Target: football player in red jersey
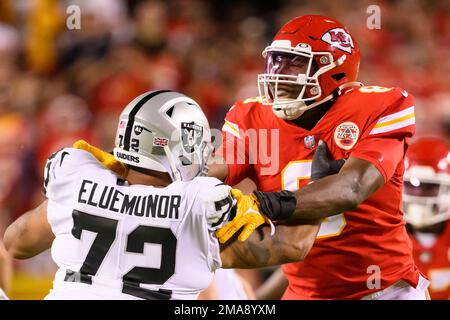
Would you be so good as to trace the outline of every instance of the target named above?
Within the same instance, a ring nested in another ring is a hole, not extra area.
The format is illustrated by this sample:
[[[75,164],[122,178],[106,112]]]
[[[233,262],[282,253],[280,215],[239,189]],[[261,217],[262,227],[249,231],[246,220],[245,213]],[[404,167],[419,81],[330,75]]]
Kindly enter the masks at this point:
[[[363,85],[357,81],[360,58],[359,46],[344,25],[331,18],[315,15],[306,15],[293,19],[284,25],[275,36],[272,43],[262,52],[265,59],[265,73],[258,76],[259,97],[239,101],[228,111],[223,128],[224,140],[218,154],[226,161],[210,166],[210,174],[233,186],[248,176],[255,181],[258,191],[247,197],[270,219],[279,223],[301,223],[306,220],[323,219],[315,244],[304,261],[284,265],[283,269],[289,283],[283,299],[425,299],[428,282],[420,273],[413,259],[411,242],[406,231],[402,208],[402,190],[404,167],[404,156],[415,129],[413,96],[402,89]],[[311,174],[311,158],[320,140],[326,143],[333,159],[348,159],[338,173],[308,184]],[[223,243],[243,225],[253,228],[259,224],[244,216],[238,216],[217,233]]]
[[[423,138],[411,144],[406,155],[406,170],[404,178],[404,187],[403,196],[405,215],[408,230],[413,243],[414,258],[420,270],[426,274],[430,281],[429,293],[432,299],[450,299],[450,173],[450,146],[445,140],[437,138]]]

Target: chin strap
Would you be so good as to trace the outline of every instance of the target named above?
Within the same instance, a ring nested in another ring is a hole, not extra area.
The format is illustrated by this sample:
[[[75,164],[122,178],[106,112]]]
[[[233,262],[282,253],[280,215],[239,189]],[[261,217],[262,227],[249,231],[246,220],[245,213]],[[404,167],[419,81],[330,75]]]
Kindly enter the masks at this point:
[[[343,84],[338,87],[330,94],[323,99],[319,101],[307,106],[308,107],[303,110],[306,111],[326,102],[330,101],[337,98],[337,97],[346,92],[351,90],[346,90],[353,87],[360,87],[364,86],[363,83],[354,81],[356,82],[348,82]]]
[[[363,84],[359,82],[349,82],[342,85],[337,88],[329,95],[320,101],[313,103],[303,110],[306,111],[319,105],[328,101],[329,101],[338,96],[343,92],[344,88],[346,88],[352,86],[363,86]],[[320,75],[321,75],[325,73],[338,66],[342,65],[345,61],[347,57],[346,55],[342,55],[342,56],[328,66],[320,69],[319,70],[314,76],[317,80]],[[335,96],[335,92],[338,92],[337,96]]]
[[[365,86],[360,82],[349,82],[343,84],[338,87],[330,94],[321,100],[306,106],[307,107],[302,107],[302,114],[307,111],[315,107],[324,103],[335,99],[339,96],[345,92],[349,91],[351,90],[346,90],[352,87],[360,87]],[[292,108],[296,107],[294,103],[298,103],[296,100],[295,102],[285,103],[286,105],[291,104],[293,105]],[[286,115],[286,111],[290,109],[288,105],[285,109],[285,113]]]
[[[213,147],[206,142],[203,142],[204,146],[202,150],[201,155],[202,159],[201,159],[203,163],[201,169],[199,173],[199,176],[207,176],[209,170],[208,163],[209,160],[213,151]]]
[[[335,99],[344,93],[352,90],[346,90],[353,87],[359,87],[357,88],[364,86],[363,83],[354,81],[356,82],[348,82],[343,84],[338,87],[329,95],[320,101],[308,106],[308,110],[313,105],[314,107],[325,102]]]
[[[357,88],[364,86],[364,84],[360,82],[355,81],[353,82],[348,82],[341,85],[333,91],[332,95],[335,95],[336,97],[347,91],[352,91],[350,90],[346,90],[346,89],[354,87],[359,87]]]
[[[342,65],[345,61],[347,57],[346,55],[343,55],[335,61],[328,65],[328,66],[320,68],[313,76],[314,76],[317,80],[319,76],[325,73],[338,66]]]
[[[171,152],[169,147],[167,145],[163,147],[166,154],[167,160],[168,158],[169,163],[172,173],[172,180],[175,181],[180,181],[182,180],[181,175],[176,166],[174,162],[172,152]]]

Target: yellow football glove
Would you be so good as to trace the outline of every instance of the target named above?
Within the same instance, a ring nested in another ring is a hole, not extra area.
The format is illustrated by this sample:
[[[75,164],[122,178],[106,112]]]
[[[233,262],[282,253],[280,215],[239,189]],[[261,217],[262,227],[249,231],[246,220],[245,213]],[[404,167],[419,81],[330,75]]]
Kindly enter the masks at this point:
[[[123,163],[115,159],[113,155],[91,145],[83,140],[78,140],[73,144],[73,148],[84,150],[90,153],[104,166],[110,170],[121,176],[122,178],[126,179],[128,172],[128,167]]]
[[[258,200],[253,194],[249,195],[243,195],[241,191],[237,189],[232,189],[231,192],[232,196],[237,200],[237,212],[235,218],[217,231],[216,230],[216,235],[220,242],[221,243],[225,243],[237,232],[244,226],[243,231],[239,234],[238,241],[244,241],[261,225],[265,223],[269,224],[271,227],[271,235],[273,235],[275,231],[275,227],[270,219],[260,212]]]

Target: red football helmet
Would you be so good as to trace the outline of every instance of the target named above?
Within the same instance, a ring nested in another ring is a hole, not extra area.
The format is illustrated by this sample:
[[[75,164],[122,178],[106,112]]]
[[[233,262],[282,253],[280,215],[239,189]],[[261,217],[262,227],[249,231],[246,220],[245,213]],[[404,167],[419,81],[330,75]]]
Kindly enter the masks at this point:
[[[428,226],[444,221],[450,218],[450,148],[448,143],[444,140],[437,138],[422,138],[411,144],[406,155],[405,162],[405,171],[404,180],[403,199],[405,214],[405,218],[408,223],[417,228]]]
[[[260,97],[263,103],[271,105],[275,114],[283,119],[290,120],[297,118],[305,111],[333,98],[333,94],[337,88],[353,85],[362,85],[355,82],[358,74],[360,58],[360,53],[358,45],[343,24],[333,19],[317,15],[307,15],[295,18],[284,25],[275,36],[272,43],[262,52],[265,59],[265,73],[258,75],[258,85]],[[298,93],[297,98],[291,98]]]

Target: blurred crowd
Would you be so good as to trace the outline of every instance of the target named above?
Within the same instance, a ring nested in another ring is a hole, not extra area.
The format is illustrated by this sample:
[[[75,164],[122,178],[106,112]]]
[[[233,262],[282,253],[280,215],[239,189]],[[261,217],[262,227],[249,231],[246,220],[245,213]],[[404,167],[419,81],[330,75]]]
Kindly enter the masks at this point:
[[[450,2],[436,0],[344,1],[317,1],[274,0],[270,1],[206,0],[0,0],[0,237],[8,224],[19,215],[43,200],[41,185],[45,161],[52,152],[81,138],[106,149],[113,148],[117,117],[123,107],[134,97],[148,90],[171,89],[183,92],[197,100],[204,109],[213,127],[220,128],[226,112],[235,100],[257,95],[256,75],[263,71],[262,51],[279,27],[295,16],[306,14],[323,14],[337,19],[346,25],[360,45],[362,53],[360,80],[367,85],[400,86],[416,96],[417,135],[450,135]],[[367,7],[374,4],[381,8],[381,29],[368,30],[366,23],[368,18]],[[72,29],[78,11],[80,7],[80,29]],[[29,268],[39,269],[40,263],[35,261]],[[48,264],[44,260],[41,269],[48,271]]]

